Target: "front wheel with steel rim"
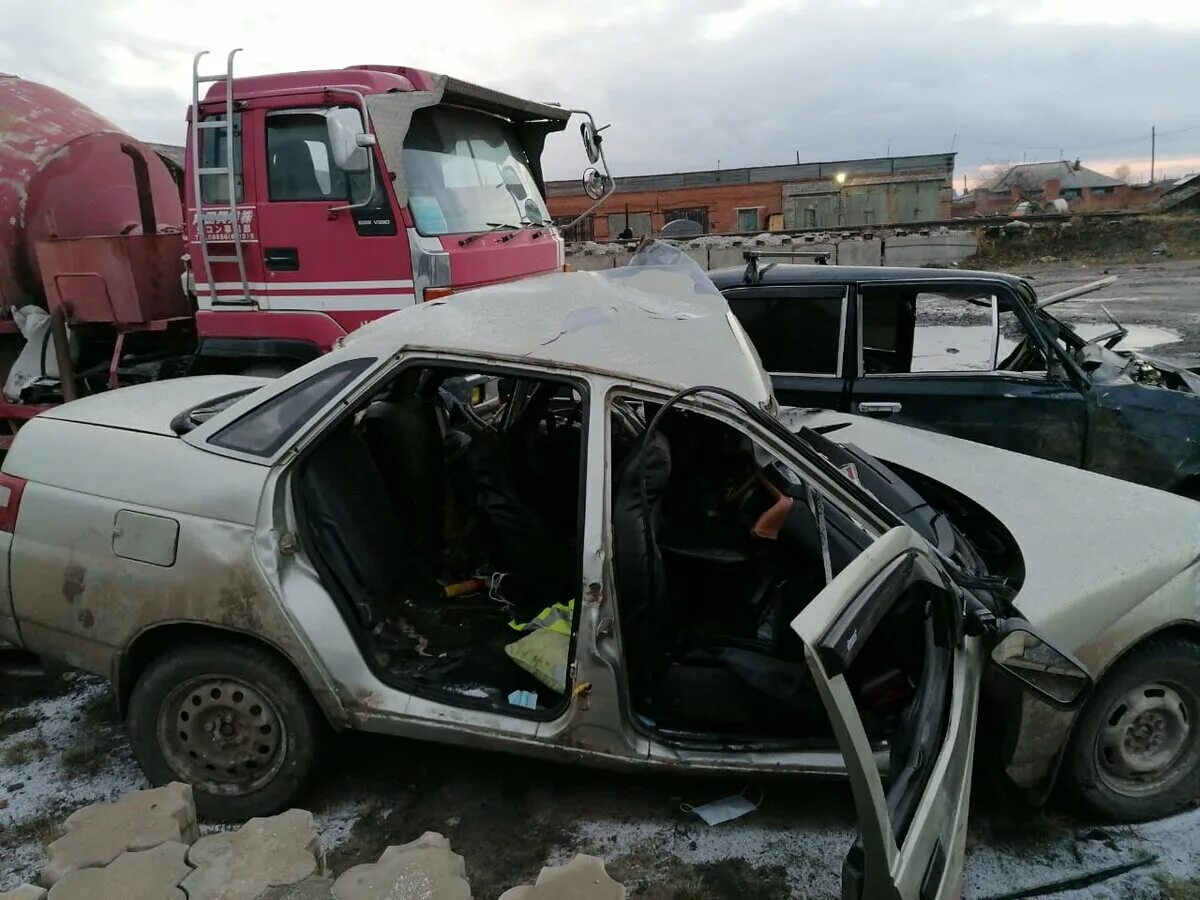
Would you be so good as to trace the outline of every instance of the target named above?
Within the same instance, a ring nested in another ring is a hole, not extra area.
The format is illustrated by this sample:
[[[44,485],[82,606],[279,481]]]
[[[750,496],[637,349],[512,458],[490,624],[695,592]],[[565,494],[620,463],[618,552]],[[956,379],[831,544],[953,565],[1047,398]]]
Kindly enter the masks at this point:
[[[1077,723],[1064,761],[1063,784],[1090,811],[1118,821],[1140,821],[1169,815],[1189,805],[1200,793],[1200,645],[1182,638],[1155,639],[1117,664],[1102,680]]]
[[[208,818],[239,819],[271,814],[291,804],[315,774],[325,726],[303,683],[283,660],[266,648],[242,642],[212,640],[173,649],[152,661],[137,681],[130,700],[129,723],[133,750],[148,777],[156,784],[180,780],[192,784],[198,813]]]

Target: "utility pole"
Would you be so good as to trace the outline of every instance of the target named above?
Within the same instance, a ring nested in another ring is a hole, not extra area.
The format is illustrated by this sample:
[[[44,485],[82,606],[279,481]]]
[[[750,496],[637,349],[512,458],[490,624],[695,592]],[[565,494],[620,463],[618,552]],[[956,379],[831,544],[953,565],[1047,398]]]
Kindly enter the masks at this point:
[[[796,164],[799,165],[800,163],[800,155],[798,149],[795,152]]]
[[[1150,184],[1154,183],[1155,158],[1156,150],[1156,127],[1152,125],[1151,134],[1151,155],[1150,178]]]

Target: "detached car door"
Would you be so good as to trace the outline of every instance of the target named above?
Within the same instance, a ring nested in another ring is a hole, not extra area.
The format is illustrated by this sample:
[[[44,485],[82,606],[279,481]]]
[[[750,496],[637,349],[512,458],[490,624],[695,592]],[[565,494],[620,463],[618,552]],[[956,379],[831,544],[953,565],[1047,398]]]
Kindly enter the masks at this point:
[[[804,643],[806,658],[846,763],[861,830],[843,865],[843,898],[850,900],[930,900],[960,896],[979,683],[984,656],[980,641],[963,633],[963,598],[945,575],[928,544],[913,530],[903,525],[886,533],[839,573],[791,624]],[[859,706],[861,692],[868,689],[856,679],[856,659],[867,659],[891,642],[911,633],[920,634],[921,673],[910,703],[889,739],[890,755],[886,777],[880,773]]]
[[[1057,372],[1048,372],[1043,353],[1036,344],[1019,364],[1013,351],[1030,333],[1025,311],[1004,284],[959,282],[922,282],[863,285],[859,293],[857,367],[851,392],[854,411],[1076,466],[1082,465],[1088,411],[1084,395]]]
[[[847,410],[849,402],[845,355],[848,311],[847,287],[843,285],[754,285],[733,287],[723,291],[727,301],[757,350],[764,369],[770,374],[777,399],[784,406],[813,407]]]

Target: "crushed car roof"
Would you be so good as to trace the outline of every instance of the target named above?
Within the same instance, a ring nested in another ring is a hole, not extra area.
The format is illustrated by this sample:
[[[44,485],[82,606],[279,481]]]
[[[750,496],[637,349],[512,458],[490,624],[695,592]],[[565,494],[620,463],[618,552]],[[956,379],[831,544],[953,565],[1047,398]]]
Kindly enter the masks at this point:
[[[981,271],[908,267],[815,265],[775,263],[769,258],[761,258],[759,262],[759,284],[768,285],[813,284],[836,284],[857,282],[974,280],[981,279],[1004,282],[1014,287],[1022,283],[1024,279],[1010,274]],[[707,274],[720,290],[745,285],[745,265],[715,269]]]
[[[722,297],[700,270],[677,266],[636,265],[599,272],[556,273],[471,290],[401,310],[358,329],[344,341],[350,353],[392,354],[403,348],[450,352],[597,371],[633,380],[677,387],[705,384],[727,388],[758,404],[772,399],[770,383],[753,348]]]

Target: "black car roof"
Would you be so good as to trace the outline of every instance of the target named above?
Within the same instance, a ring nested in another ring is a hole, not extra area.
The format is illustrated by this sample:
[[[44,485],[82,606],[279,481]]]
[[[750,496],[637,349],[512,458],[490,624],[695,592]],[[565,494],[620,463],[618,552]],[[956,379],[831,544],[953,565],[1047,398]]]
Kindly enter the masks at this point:
[[[758,260],[760,275],[758,284],[771,285],[825,284],[890,281],[918,281],[977,280],[1000,281],[1015,287],[1024,282],[1022,278],[1010,274],[956,269],[940,269],[909,267],[806,265],[784,263],[774,264],[770,258]],[[711,270],[707,274],[719,290],[746,285],[744,265]]]

